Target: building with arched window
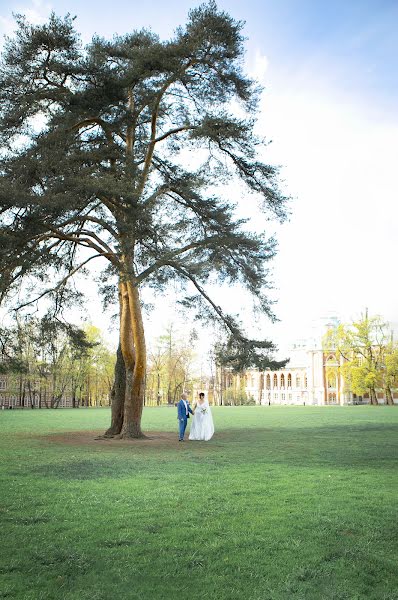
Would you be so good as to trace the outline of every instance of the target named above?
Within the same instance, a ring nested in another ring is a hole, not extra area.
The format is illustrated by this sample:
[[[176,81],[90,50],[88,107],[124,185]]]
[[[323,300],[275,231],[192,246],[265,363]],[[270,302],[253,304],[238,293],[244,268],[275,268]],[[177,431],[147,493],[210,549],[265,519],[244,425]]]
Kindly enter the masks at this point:
[[[241,397],[246,399],[247,403],[266,405],[339,405],[369,403],[367,396],[359,397],[352,393],[347,386],[340,368],[341,364],[333,352],[325,352],[319,348],[312,349],[303,344],[294,347],[290,354],[290,360],[286,367],[275,372],[267,371],[250,370],[244,375],[233,375],[226,369],[222,369],[230,379],[239,378]],[[220,378],[220,370],[218,370],[214,396],[215,403],[220,404],[229,403],[224,401],[227,397]],[[378,401],[384,403],[383,393],[378,394]],[[398,389],[393,395],[396,403],[398,403]]]

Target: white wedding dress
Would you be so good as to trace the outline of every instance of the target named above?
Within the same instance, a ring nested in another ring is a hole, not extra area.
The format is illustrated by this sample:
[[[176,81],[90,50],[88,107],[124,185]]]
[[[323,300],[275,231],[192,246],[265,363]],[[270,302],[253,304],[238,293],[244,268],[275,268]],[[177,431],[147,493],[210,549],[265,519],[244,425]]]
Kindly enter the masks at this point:
[[[193,417],[189,436],[189,440],[200,440],[207,441],[211,439],[214,433],[214,427],[213,420],[211,412],[209,405],[207,401],[203,402],[205,403],[200,404],[198,403],[195,408],[195,412]]]

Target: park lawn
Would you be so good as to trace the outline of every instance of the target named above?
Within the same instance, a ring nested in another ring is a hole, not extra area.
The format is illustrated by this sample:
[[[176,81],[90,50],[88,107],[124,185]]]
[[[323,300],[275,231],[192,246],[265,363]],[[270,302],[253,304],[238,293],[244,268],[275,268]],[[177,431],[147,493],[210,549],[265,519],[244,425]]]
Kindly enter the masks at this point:
[[[211,442],[177,442],[176,410],[168,407],[144,409],[144,428],[153,439],[136,442],[94,441],[95,431],[102,432],[110,421],[109,409],[0,411],[0,515],[1,519],[0,598],[23,600],[167,600],[171,599],[252,600],[398,600],[397,512],[398,504],[397,449],[398,407],[217,407],[213,411],[217,433]]]

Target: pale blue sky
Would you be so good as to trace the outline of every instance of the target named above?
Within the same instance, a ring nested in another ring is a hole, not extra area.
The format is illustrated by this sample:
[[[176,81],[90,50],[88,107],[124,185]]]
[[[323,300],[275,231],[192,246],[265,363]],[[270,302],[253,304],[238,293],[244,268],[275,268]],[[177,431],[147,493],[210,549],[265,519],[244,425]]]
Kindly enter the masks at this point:
[[[314,75],[345,92],[361,95],[365,102],[371,100],[378,103],[385,110],[392,110],[398,94],[398,79],[394,74],[397,68],[398,48],[398,2],[394,0],[291,0],[222,0],[217,3],[235,18],[246,22],[245,33],[248,38],[248,56],[258,50],[269,58],[273,76],[277,79],[290,75],[294,78],[304,71]],[[85,40],[89,40],[93,33],[109,37],[116,32],[120,34],[143,27],[150,28],[164,38],[170,36],[177,25],[184,23],[189,8],[199,4],[189,0],[170,0],[166,2],[155,0],[150,2],[117,0],[113,2],[102,0],[67,0],[26,0],[14,1],[1,0],[0,28],[9,30],[12,12],[43,16],[53,9],[59,16],[69,12],[77,17],[77,25]]]
[[[273,141],[266,158],[283,166],[282,175],[293,198],[291,221],[277,231],[280,250],[274,265],[275,294],[279,300],[276,311],[282,322],[274,327],[265,326],[264,337],[272,337],[283,346],[305,334],[312,319],[334,312],[345,318],[357,316],[367,305],[371,313],[379,313],[398,325],[398,286],[396,282],[396,265],[398,253],[398,201],[395,177],[398,136],[398,79],[396,75],[398,60],[398,0],[384,0],[222,0],[217,4],[235,18],[246,22],[244,32],[247,37],[247,69],[261,80],[265,88],[259,123],[259,130]],[[198,4],[191,0],[113,1],[18,0],[13,2],[0,0],[0,33],[10,33],[13,29],[12,12],[24,13],[30,20],[41,21],[53,10],[61,16],[67,12],[77,16],[76,26],[86,43],[94,33],[107,37],[147,26],[166,39],[177,26],[184,23],[189,8]]]

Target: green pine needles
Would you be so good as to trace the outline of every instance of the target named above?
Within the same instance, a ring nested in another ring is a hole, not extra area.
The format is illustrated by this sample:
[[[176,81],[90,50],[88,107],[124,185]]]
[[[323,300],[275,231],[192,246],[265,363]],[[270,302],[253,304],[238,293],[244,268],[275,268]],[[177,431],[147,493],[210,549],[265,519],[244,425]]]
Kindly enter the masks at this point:
[[[2,267],[0,277],[1,299],[7,298],[27,280],[35,282],[27,303],[49,293],[58,305],[77,300],[70,280],[94,260],[103,262],[103,293],[120,303],[120,338],[126,378],[120,403],[114,402],[118,423],[109,434],[141,436],[140,426],[146,358],[140,291],[146,285],[161,292],[172,282],[178,282],[185,291],[181,301],[196,311],[197,316],[222,324],[229,337],[226,356],[239,369],[254,363],[262,368],[282,366],[272,359],[273,342],[248,340],[234,318],[212,300],[208,284],[215,281],[243,286],[252,296],[257,309],[274,319],[265,291],[268,285],[267,265],[277,251],[275,239],[249,232],[246,223],[235,218],[235,206],[218,192],[218,183],[238,179],[261,203],[268,215],[282,221],[285,217],[286,199],[278,188],[277,169],[258,160],[258,149],[262,142],[253,133],[260,88],[244,74],[242,25],[210,2],[191,11],[186,26],[177,30],[173,39],[164,42],[146,29],[109,40],[96,37],[83,49],[70,16],[61,19],[53,14],[46,25],[32,26],[19,16],[17,36],[7,41],[2,58],[0,82],[0,134],[3,144],[0,184]]]

